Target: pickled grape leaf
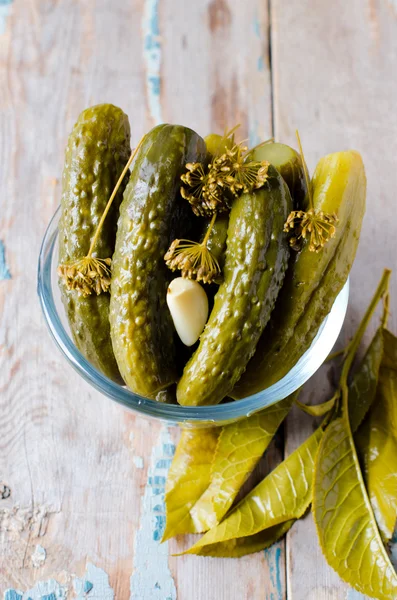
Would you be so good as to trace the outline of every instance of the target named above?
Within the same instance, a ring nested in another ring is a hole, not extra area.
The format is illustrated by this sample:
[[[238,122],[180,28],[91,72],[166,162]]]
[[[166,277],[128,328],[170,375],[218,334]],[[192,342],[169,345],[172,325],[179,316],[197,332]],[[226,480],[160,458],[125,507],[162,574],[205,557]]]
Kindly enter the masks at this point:
[[[375,397],[379,370],[383,352],[383,329],[381,326],[375,335],[357,372],[355,375],[349,388],[349,415],[352,432],[356,431],[370,407]],[[324,415],[334,408],[337,398],[337,393],[332,398],[323,403],[315,405],[306,405],[300,402],[296,399],[295,404],[303,411],[312,416],[319,417]]]
[[[248,540],[261,532],[264,534],[263,539],[269,539],[278,540],[274,536],[274,528],[279,525],[289,523],[288,530],[295,519],[301,517],[310,505],[312,498],[312,489],[313,473],[315,457],[323,432],[321,426],[286,459],[281,463],[241,501],[219,525],[210,530],[186,552],[194,554],[203,554],[205,548],[210,545],[211,556],[222,556],[215,546],[219,546],[220,550],[233,547],[232,541],[241,538]]]
[[[217,525],[229,509],[241,487],[253,470],[274,436],[279,426],[288,413],[295,397],[295,393],[284,400],[241,421],[224,427],[220,435],[211,469],[211,482],[198,501],[190,511],[191,517],[195,527],[195,531],[206,531]]]
[[[350,426],[353,433],[357,430],[373,402],[376,394],[380,366],[382,361],[384,344],[383,327],[380,327],[374,336],[362,362],[349,387],[349,414]]]
[[[303,515],[312,501],[312,492],[314,459],[324,430],[320,427],[316,432],[248,494],[229,514],[218,526],[207,532],[188,552],[207,556],[239,556],[260,550],[276,541],[282,534],[277,537],[276,533],[286,526],[286,531],[290,528],[295,520]],[[355,429],[363,419],[374,398],[383,348],[383,340],[382,329],[378,329],[349,387],[350,398],[349,405],[350,416]],[[319,406],[327,405],[328,409],[333,409],[336,397]]]
[[[348,415],[349,391],[342,374],[341,382],[342,398],[342,413],[327,428],[322,438],[316,459],[314,478],[313,512],[321,548],[330,566],[334,568],[340,577],[362,593],[380,599],[394,599],[397,595],[397,577],[383,544],[366,490],[353,439]],[[345,364],[344,368],[347,374],[349,366]]]
[[[300,402],[296,399],[295,403],[302,411],[312,416],[319,417],[324,415],[334,408],[336,401],[336,395],[327,401],[320,404],[314,405],[307,405]]]
[[[166,540],[175,535],[189,532],[193,533],[197,532],[190,515],[190,509],[208,486],[210,482],[210,468],[214,455],[221,428],[183,429],[167,478],[165,498],[166,514],[166,525],[162,541]]]
[[[397,338],[385,329],[384,334],[384,354],[380,370],[379,380],[375,402],[368,415],[355,438],[360,459],[364,469],[364,477],[372,506],[380,531],[385,542],[391,539],[395,527],[397,515]]]
[[[269,528],[254,535],[242,538],[237,538],[222,542],[207,545],[197,550],[196,554],[202,556],[207,556],[227,558],[237,558],[263,550],[271,546],[287,533],[294,523],[296,519],[293,519]]]

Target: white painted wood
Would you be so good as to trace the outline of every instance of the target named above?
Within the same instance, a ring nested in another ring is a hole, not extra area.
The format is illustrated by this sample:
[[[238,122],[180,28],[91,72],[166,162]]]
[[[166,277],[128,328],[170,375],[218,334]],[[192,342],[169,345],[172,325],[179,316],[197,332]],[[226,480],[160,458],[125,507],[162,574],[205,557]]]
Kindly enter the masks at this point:
[[[254,142],[271,134],[270,80],[267,62],[267,4],[259,0],[202,0],[190,3],[179,0],[75,0],[68,2],[33,0],[10,5],[0,40],[0,234],[11,279],[0,278],[0,478],[12,489],[9,499],[0,501],[0,589],[62,591],[82,597],[80,580],[91,563],[106,573],[115,598],[198,600],[285,598],[284,544],[240,561],[221,561],[191,557],[167,557],[179,547],[177,540],[162,548],[155,539],[161,536],[162,483],[173,447],[159,424],[134,417],[88,387],[66,364],[48,336],[35,295],[37,254],[45,227],[59,201],[63,153],[67,137],[81,109],[101,101],[119,104],[129,114],[133,140],[139,140],[141,135],[160,120],[184,123],[204,134],[241,122],[241,134]],[[38,543],[46,552],[46,559],[36,568],[31,561]],[[276,448],[266,459],[272,466],[279,459],[280,451]],[[101,600],[112,597],[106,585],[97,597]]]
[[[397,115],[395,109],[397,97],[397,8],[395,3],[385,0],[318,2],[311,0],[294,3],[283,0],[272,0],[272,44],[276,139],[294,144],[294,129],[299,128],[308,165],[312,170],[320,156],[328,152],[354,148],[362,153],[368,177],[367,211],[357,257],[351,275],[351,294],[348,312],[342,338],[346,341],[355,329],[386,266],[393,268],[391,330],[397,333],[397,230],[395,213],[397,206],[394,190],[397,182],[395,159],[397,151]],[[327,567],[318,546],[310,516],[294,527],[288,537],[287,548],[288,598],[292,600],[324,600],[364,598],[343,585],[335,573]],[[291,452],[312,430],[312,420],[296,410],[288,421],[286,453]],[[326,398],[325,377],[316,377],[308,387],[307,394],[312,400]],[[375,319],[367,336],[368,340],[376,325]]]
[[[115,102],[129,114],[133,141],[160,120],[187,124],[203,134],[242,122],[242,134],[255,143],[271,135],[271,80],[268,62],[268,2],[261,0],[127,0],[76,0],[15,2],[0,7],[0,479],[11,488],[11,497],[0,501],[0,590],[51,590],[36,584],[53,578],[52,586],[82,597],[84,577],[91,576],[100,600],[117,599],[242,600],[284,600],[286,593],[284,542],[264,553],[236,560],[168,556],[189,542],[175,539],[163,548],[156,546],[162,524],[162,483],[173,446],[160,424],[136,418],[93,391],[65,364],[46,332],[35,295],[37,254],[45,227],[59,201],[63,151],[70,130],[81,109],[98,102]],[[396,261],[395,197],[397,141],[396,100],[396,4],[388,0],[321,3],[308,0],[299,3],[271,0],[273,73],[276,138],[292,143],[295,128],[299,127],[310,168],[323,153],[353,146],[363,153],[368,173],[368,215],[351,281],[352,293],[345,338],[353,331],[384,266]],[[292,600],[358,600],[323,563],[309,518],[294,526],[288,540],[288,591]],[[288,422],[287,454],[312,430],[312,420],[296,413]],[[280,449],[274,444],[262,467],[269,469],[280,459]],[[35,567],[31,561],[38,543],[47,553],[41,566]],[[323,376],[308,394],[326,385]],[[390,326],[397,331],[396,309]],[[175,443],[178,432],[169,432]]]

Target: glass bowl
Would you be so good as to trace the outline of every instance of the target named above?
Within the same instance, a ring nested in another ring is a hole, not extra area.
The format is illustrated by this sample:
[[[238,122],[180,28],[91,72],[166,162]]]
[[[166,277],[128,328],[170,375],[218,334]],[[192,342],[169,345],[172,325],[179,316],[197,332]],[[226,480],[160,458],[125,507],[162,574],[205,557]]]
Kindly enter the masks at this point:
[[[207,426],[212,425],[222,425],[239,420],[283,399],[304,384],[322,364],[332,349],[338,337],[346,314],[349,292],[348,281],[335,301],[331,311],[322,324],[311,346],[285,377],[265,390],[240,400],[228,402],[214,406],[190,407],[160,403],[135,394],[126,387],[113,382],[93,367],[79,351],[72,340],[58,286],[57,266],[58,256],[58,224],[60,216],[60,208],[54,215],[48,227],[43,240],[39,258],[38,271],[38,293],[45,320],[53,339],[64,356],[81,376],[100,392],[127,408],[147,417],[160,419],[170,424],[186,424]]]

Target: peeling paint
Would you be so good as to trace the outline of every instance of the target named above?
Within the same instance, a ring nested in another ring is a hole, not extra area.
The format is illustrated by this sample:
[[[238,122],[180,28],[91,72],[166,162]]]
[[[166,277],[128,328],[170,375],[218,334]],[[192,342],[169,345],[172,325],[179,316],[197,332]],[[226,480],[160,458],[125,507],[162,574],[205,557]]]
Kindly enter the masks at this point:
[[[88,593],[93,589],[93,585],[90,581],[86,580],[84,583],[83,587],[83,591],[87,594]]]
[[[38,544],[37,544],[33,553],[31,557],[33,567],[36,568],[40,568],[45,562],[47,554],[45,548]]]
[[[175,449],[168,430],[166,429],[161,434],[159,443],[153,448],[149,467],[147,483],[141,503],[141,526],[136,534],[134,546],[134,569],[130,582],[131,593],[130,600],[162,600],[166,599],[176,600],[176,591],[175,584],[168,566],[168,543],[159,544],[165,525],[165,509],[164,504],[165,484],[167,475]]]
[[[49,580],[36,583],[33,588],[29,589],[24,593],[14,590],[7,590],[4,595],[4,600],[66,600],[68,595],[68,590],[67,586],[61,585],[54,579],[49,579]]]
[[[11,279],[11,275],[8,267],[6,263],[5,254],[5,249],[4,244],[0,239],[0,281],[3,280]],[[0,35],[1,33],[1,12],[0,14]],[[0,4],[0,8],[1,10],[1,6]]]
[[[285,596],[282,584],[281,577],[281,547],[279,543],[278,544],[269,548],[264,550],[265,557],[268,563],[269,567],[270,577],[270,581],[274,591],[271,594],[269,600],[283,600]]]
[[[5,591],[4,596],[4,600],[22,600],[22,592],[17,591],[12,589],[9,589]]]
[[[73,583],[73,588],[76,594],[75,600],[87,600],[91,599],[100,600],[114,600],[114,592],[109,583],[109,577],[105,571],[91,563],[86,564],[86,571],[84,577],[80,578],[74,578]]]
[[[0,35],[2,35],[6,30],[6,21],[11,9],[11,7],[13,0],[0,0]]]
[[[143,469],[144,467],[144,461],[142,457],[138,456],[133,456],[133,462],[136,468],[139,469]]]
[[[69,584],[61,584],[53,578],[46,581],[39,581],[30,589],[25,592],[13,589],[6,590],[4,594],[4,600],[68,600],[95,600],[114,600],[114,593],[109,583],[109,578],[106,572],[102,569],[90,563],[87,563],[85,575],[81,578],[73,577],[73,590],[69,590]],[[73,575],[67,574],[66,580],[70,582]]]
[[[162,116],[160,95],[161,91],[161,49],[159,23],[159,0],[145,0],[143,14],[142,28],[143,30],[144,48],[143,52],[146,69],[146,85],[150,117],[155,124],[159,124],[163,121]]]
[[[359,592],[353,589],[349,589],[347,595],[346,600],[366,600],[367,597],[363,595]]]

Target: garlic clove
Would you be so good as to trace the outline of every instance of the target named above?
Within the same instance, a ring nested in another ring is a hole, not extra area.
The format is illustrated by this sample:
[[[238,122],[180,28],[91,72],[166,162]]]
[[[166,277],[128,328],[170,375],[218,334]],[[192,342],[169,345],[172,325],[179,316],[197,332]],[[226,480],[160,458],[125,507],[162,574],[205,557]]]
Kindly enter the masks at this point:
[[[205,326],[208,316],[208,300],[206,292],[200,284],[196,281],[185,278],[179,277],[172,280],[168,288],[167,295],[167,302],[174,324],[176,330],[182,342],[187,346],[192,346],[199,338]]]

